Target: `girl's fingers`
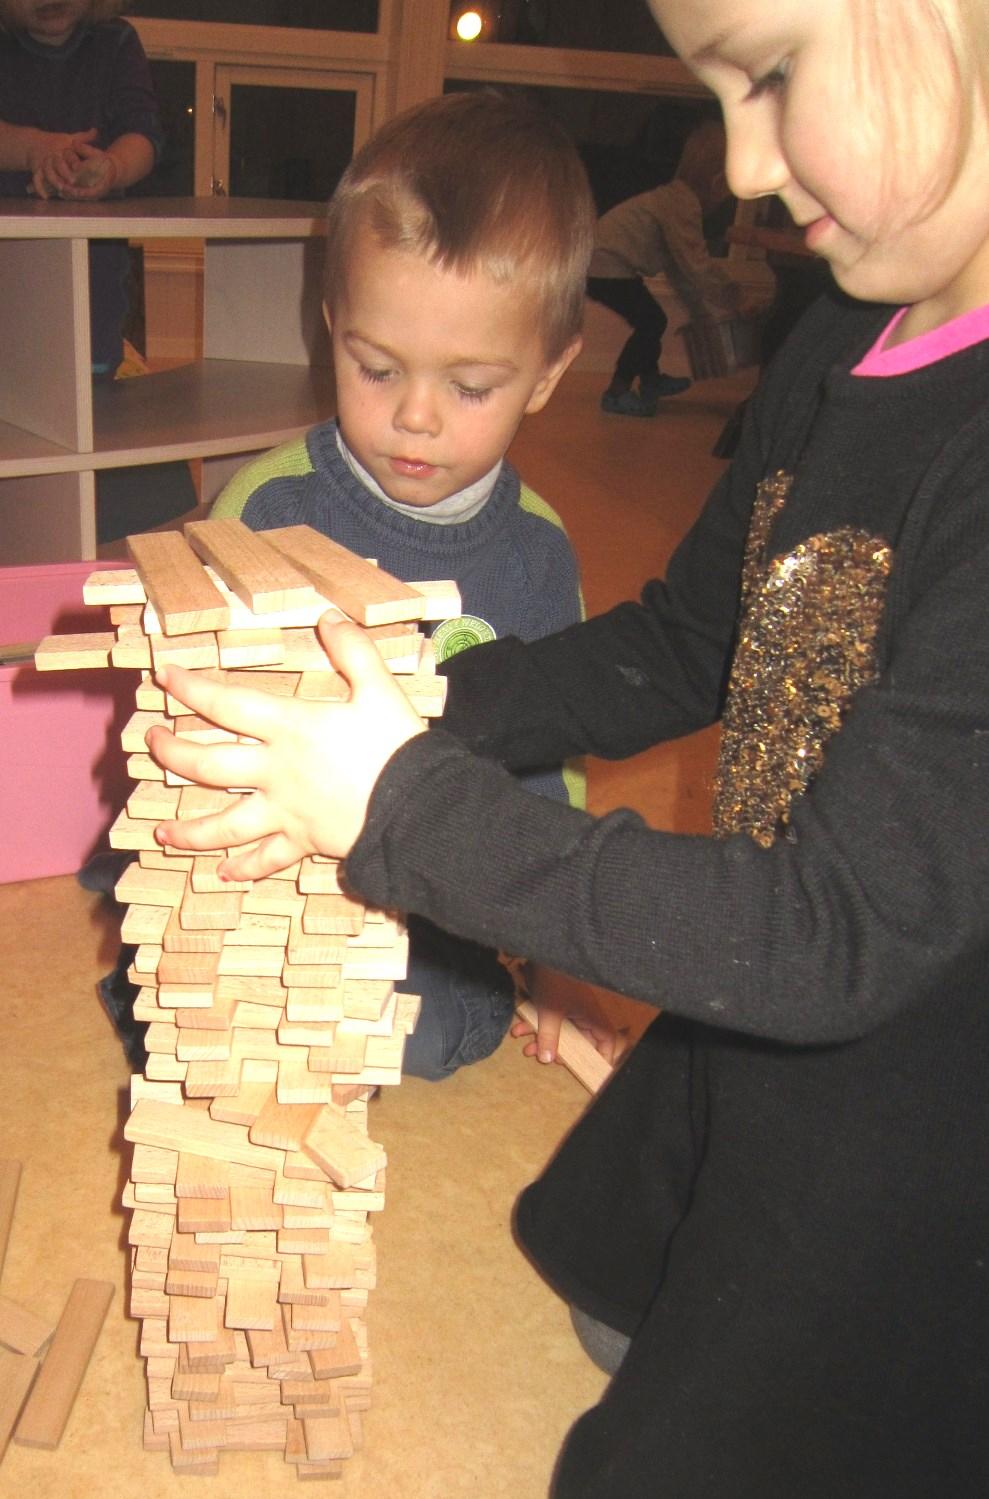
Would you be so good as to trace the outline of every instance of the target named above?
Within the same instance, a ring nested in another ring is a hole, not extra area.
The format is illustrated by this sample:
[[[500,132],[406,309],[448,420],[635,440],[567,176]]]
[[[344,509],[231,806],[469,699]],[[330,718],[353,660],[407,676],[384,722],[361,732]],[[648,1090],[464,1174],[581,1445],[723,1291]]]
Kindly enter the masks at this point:
[[[275,829],[271,811],[262,794],[250,793],[241,797],[230,807],[219,813],[192,819],[174,819],[157,825],[156,834],[159,842],[178,848],[185,848],[200,851],[221,851],[253,843],[270,835]]]
[[[355,699],[364,690],[384,682],[392,689],[396,690],[392,677],[373,642],[352,622],[331,622],[332,616],[325,616],[319,621],[318,632],[330,664],[346,678]]]
[[[219,872],[222,877],[237,881],[262,879],[292,866],[309,851],[298,846],[284,833],[276,833],[264,839],[256,848],[245,853],[233,855],[220,865]]]
[[[253,689],[234,686],[217,681],[203,672],[192,672],[173,664],[159,669],[155,677],[156,683],[195,713],[228,730],[262,740],[267,740],[271,731],[293,708],[291,700]]]
[[[264,746],[234,743],[201,744],[178,736],[161,726],[156,726],[147,732],[146,744],[153,759],[164,768],[196,784],[222,788],[254,788],[260,783],[263,769]]]

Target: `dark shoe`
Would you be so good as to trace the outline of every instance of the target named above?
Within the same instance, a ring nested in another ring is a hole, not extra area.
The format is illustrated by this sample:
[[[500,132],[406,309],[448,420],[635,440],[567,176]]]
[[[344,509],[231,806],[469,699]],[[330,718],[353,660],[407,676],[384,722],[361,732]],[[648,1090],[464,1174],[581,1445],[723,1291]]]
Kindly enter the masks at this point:
[[[602,395],[600,403],[602,410],[608,413],[642,417],[652,417],[657,414],[657,402],[646,398],[631,390],[616,394],[608,390]]]
[[[124,944],[121,949],[116,968],[98,982],[97,989],[102,1004],[123,1046],[124,1051],[133,1071],[143,1072],[147,1064],[145,1041],[147,1025],[134,1019],[134,1002],[139,992],[138,987],[127,978],[127,970],[137,950],[132,944]]]
[[[640,379],[640,389],[643,399],[653,402],[681,394],[691,387],[693,382],[688,377],[674,377],[660,372],[655,376],[648,376]]]
[[[598,1320],[571,1304],[570,1315],[574,1329],[584,1351],[596,1366],[608,1375],[614,1375],[622,1362],[632,1340],[626,1335]]]

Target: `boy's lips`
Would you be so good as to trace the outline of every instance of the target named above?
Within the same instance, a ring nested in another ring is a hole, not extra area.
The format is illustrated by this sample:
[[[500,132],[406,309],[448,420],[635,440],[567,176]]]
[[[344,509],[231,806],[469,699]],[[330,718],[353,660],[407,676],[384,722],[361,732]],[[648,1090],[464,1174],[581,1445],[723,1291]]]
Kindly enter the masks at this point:
[[[394,473],[400,477],[423,478],[431,477],[437,470],[437,466],[421,460],[403,457],[391,457],[388,461]]]

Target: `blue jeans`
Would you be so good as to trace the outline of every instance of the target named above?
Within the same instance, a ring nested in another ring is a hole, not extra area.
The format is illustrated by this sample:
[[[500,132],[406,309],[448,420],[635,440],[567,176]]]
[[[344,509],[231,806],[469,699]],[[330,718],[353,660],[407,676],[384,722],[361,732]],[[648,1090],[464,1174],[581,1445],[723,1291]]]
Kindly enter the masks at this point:
[[[421,995],[422,1004],[418,1024],[405,1046],[403,1073],[436,1081],[451,1075],[462,1066],[483,1059],[497,1048],[507,1031],[514,1013],[514,983],[494,951],[447,933],[420,917],[409,917],[410,954],[407,978],[395,984],[399,991]]]

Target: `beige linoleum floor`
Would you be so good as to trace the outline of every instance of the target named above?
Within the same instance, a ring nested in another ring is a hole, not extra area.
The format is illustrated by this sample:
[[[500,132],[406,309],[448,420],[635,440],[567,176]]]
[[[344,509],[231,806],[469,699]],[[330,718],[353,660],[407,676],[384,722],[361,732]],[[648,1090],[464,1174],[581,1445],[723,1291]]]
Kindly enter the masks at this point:
[[[365,1420],[365,1446],[332,1492],[367,1499],[533,1499],[546,1494],[555,1455],[570,1423],[599,1396],[604,1382],[572,1337],[566,1309],[540,1281],[511,1241],[512,1203],[586,1105],[586,1094],[562,1068],[538,1068],[509,1039],[494,1057],[439,1086],[409,1079],[373,1103],[375,1133],[389,1150],[387,1204],[375,1222],[380,1274],[368,1316],[374,1371],[373,1405]],[[166,1455],[142,1452],[143,1367],[136,1354],[136,1324],[126,1320],[124,1218],[117,1204],[127,1168],[121,1150],[128,1068],[93,991],[116,951],[117,933],[101,902],[67,877],[0,887],[0,989],[4,1024],[0,1063],[0,1156],[21,1160],[23,1175],[0,1293],[54,1321],[76,1276],[105,1278],[117,1286],[110,1314],[61,1445],[54,1453],[11,1446],[0,1468],[1,1499],[149,1499],[198,1492],[203,1480],[173,1476]],[[603,416],[597,406],[601,375],[572,371],[548,409],[525,426],[512,453],[529,482],[561,511],[581,556],[588,606],[593,612],[630,593],[662,565],[722,465],[710,457],[710,445],[747,384],[744,378],[698,386],[649,421]],[[591,807],[633,804],[659,826],[692,831],[704,829],[712,741],[704,735],[617,767],[591,766]],[[217,1499],[260,1499],[292,1492],[298,1480],[275,1454],[230,1454],[206,1488]],[[649,1016],[644,1007],[615,1001],[616,1016],[635,1033]]]

